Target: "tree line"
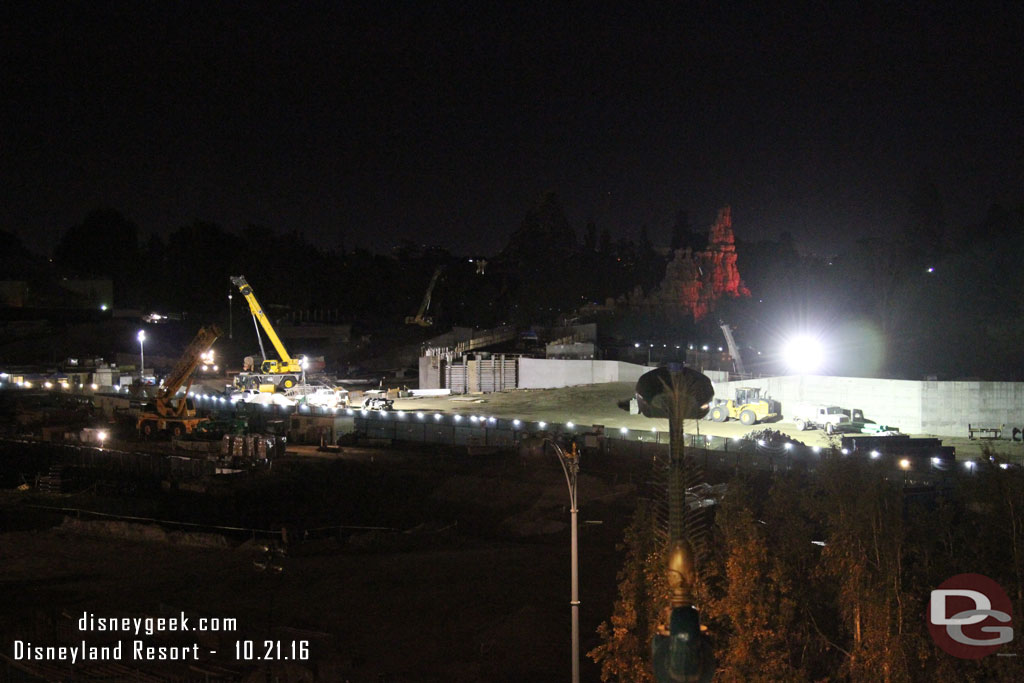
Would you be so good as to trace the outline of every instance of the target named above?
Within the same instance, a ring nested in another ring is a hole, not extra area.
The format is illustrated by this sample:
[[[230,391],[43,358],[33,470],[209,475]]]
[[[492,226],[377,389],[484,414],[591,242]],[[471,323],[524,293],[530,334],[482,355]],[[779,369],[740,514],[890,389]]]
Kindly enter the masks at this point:
[[[735,476],[716,514],[709,549],[700,566],[699,603],[713,643],[717,664],[716,680],[764,682],[822,680],[877,681],[957,680],[962,681],[1019,680],[1024,643],[1020,636],[1000,651],[1018,656],[963,660],[944,653],[930,638],[924,617],[930,592],[953,575],[978,572],[998,582],[1012,600],[1015,622],[1024,612],[1024,472],[984,465],[972,474],[958,475],[955,489],[918,494],[886,479],[881,464],[832,456],[815,472],[789,472],[773,477]],[[663,553],[657,539],[651,505],[641,502],[622,544],[626,554],[613,615],[598,629],[602,644],[588,655],[600,663],[603,681],[651,681],[650,644],[667,601]]]
[[[651,237],[645,228],[638,239],[614,238],[608,228],[588,223],[576,234],[555,194],[548,193],[526,212],[520,226],[497,254],[468,255],[405,241],[387,254],[318,246],[298,231],[284,233],[253,224],[235,232],[200,220],[167,234],[141,238],[139,228],[114,209],[98,209],[64,232],[49,264],[27,252],[13,236],[6,235],[5,271],[13,278],[31,261],[58,268],[60,276],[112,277],[118,306],[184,312],[209,321],[227,318],[228,275],[245,274],[273,315],[298,310],[332,310],[359,327],[395,323],[416,312],[434,269],[444,267],[430,305],[438,327],[548,324],[578,318],[581,307],[635,293],[648,294],[662,283],[673,248],[703,249],[707,231],[694,228],[686,212],[680,212],[671,227]],[[1024,378],[1024,358],[1017,351],[1024,342],[1024,243],[1024,203],[1011,207],[996,205],[975,225],[954,228],[943,223],[940,199],[933,190],[920,192],[900,229],[888,238],[864,238],[836,253],[799,246],[787,232],[777,239],[753,242],[737,239],[738,269],[753,296],[719,302],[719,309],[699,324],[674,310],[639,310],[620,305],[612,314],[596,314],[603,335],[626,344],[643,337],[675,342],[716,337],[719,318],[731,323],[741,344],[764,348],[781,329],[808,324],[828,328],[849,320],[864,321],[885,344],[877,363],[869,368],[832,368],[836,371],[918,379],[926,376],[1014,380]],[[855,346],[838,356],[857,357],[865,353]],[[737,216],[737,231],[743,235],[743,217]]]

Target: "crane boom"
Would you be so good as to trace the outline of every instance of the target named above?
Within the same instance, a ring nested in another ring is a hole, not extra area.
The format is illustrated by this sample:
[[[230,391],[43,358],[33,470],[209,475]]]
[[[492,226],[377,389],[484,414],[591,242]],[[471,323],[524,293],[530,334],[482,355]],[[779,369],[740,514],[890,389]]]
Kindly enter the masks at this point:
[[[244,276],[232,276],[231,281],[240,291],[248,303],[252,314],[263,328],[279,356],[279,361],[264,359],[262,370],[268,373],[283,373],[302,372],[302,360],[291,357],[263,310]]]
[[[443,266],[439,266],[435,270],[432,276],[416,316],[407,316],[405,320],[406,324],[417,324],[423,326],[429,326],[433,324],[432,318],[425,315],[431,303],[432,292],[439,277],[444,268]]]
[[[166,402],[173,398],[181,387],[187,382],[190,386],[193,374],[201,359],[202,355],[207,352],[222,332],[215,324],[208,327],[201,327],[156,394],[155,398],[159,402]],[[186,394],[189,387],[186,386]]]
[[[734,340],[730,326],[725,323],[721,323],[721,328],[726,340],[730,355],[732,356],[736,373],[741,376],[745,374],[745,370],[739,350]]]

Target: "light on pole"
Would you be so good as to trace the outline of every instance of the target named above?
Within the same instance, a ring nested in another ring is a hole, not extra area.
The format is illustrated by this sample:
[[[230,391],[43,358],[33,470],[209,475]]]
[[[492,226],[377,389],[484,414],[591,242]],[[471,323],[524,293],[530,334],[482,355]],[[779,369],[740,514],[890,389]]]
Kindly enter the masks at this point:
[[[233,339],[233,323],[232,304],[233,296],[230,290],[228,295],[229,307],[229,339]]]
[[[140,329],[137,336],[140,346],[140,380],[144,375],[144,342],[146,338],[145,331]]]
[[[578,593],[578,546],[577,519],[578,515],[577,498],[577,480],[579,469],[579,456],[574,442],[571,452],[567,453],[561,446],[549,438],[545,441],[551,444],[559,460],[565,475],[570,497],[571,535],[571,596],[572,640],[572,683],[579,683],[579,607],[580,603]]]

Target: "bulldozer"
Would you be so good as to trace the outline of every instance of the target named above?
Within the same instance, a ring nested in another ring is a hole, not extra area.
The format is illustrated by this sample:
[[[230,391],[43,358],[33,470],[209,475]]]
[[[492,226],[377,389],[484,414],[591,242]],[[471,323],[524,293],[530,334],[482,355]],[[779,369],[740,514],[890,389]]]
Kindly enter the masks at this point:
[[[723,422],[733,419],[739,420],[743,425],[750,426],[771,418],[779,417],[780,411],[779,402],[773,400],[766,396],[762,398],[760,387],[738,387],[735,391],[735,398],[719,404],[713,407],[707,418],[715,422]]]

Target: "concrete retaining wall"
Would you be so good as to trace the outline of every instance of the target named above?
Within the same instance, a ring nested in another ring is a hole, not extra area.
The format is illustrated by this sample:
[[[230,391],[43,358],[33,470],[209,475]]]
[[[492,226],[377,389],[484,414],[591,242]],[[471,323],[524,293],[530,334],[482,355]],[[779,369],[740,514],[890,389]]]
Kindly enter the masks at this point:
[[[784,420],[790,421],[792,405],[803,402],[862,409],[867,419],[896,427],[907,433],[955,437],[968,437],[968,424],[999,427],[1024,426],[1024,383],[998,382],[949,382],[813,376],[787,376],[714,383],[716,397],[726,399],[733,396],[735,388],[743,386],[762,387],[774,399],[780,401]]]
[[[648,369],[643,366],[619,361],[603,360],[576,360],[520,358],[519,363],[519,388],[533,389],[538,388],[554,388],[589,384],[626,381],[635,381]]]

